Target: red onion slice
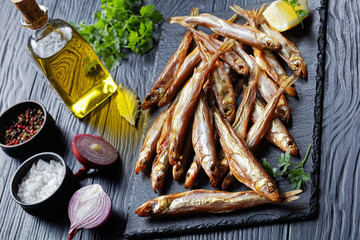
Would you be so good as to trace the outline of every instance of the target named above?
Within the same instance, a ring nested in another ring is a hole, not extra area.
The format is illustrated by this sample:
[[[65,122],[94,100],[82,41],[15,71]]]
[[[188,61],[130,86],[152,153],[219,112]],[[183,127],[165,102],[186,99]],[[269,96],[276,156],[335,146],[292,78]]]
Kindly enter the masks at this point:
[[[84,167],[78,171],[75,175],[81,175],[87,172],[91,169],[95,169],[103,167],[109,165],[113,163],[117,160],[118,156],[117,150],[108,142],[103,138],[99,136],[88,134],[78,134],[73,138],[72,146],[73,152],[76,158]]]
[[[111,199],[99,184],[93,184],[81,188],[73,194],[70,200],[68,207],[68,214],[71,224],[68,235],[68,240],[71,240],[80,229],[91,229],[99,226],[103,224],[109,217],[111,212],[112,206]]]

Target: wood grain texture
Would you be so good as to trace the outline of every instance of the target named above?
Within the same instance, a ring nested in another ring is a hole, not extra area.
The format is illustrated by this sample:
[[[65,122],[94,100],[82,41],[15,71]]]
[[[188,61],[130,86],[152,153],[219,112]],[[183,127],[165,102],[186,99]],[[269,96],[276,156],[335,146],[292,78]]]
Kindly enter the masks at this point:
[[[329,0],[327,13],[326,62],[325,66],[322,139],[319,200],[320,206],[318,218],[312,220],[243,228],[235,230],[188,235],[169,239],[199,240],[210,239],[360,239],[359,224],[360,209],[358,189],[360,176],[359,119],[360,115],[359,108],[360,103],[359,90],[360,85],[359,68],[359,45],[360,39],[359,16],[360,6],[358,0]],[[42,73],[38,72],[26,56],[26,43],[29,32],[20,25],[20,15],[10,1],[3,1],[0,10],[0,107],[0,113],[17,102],[28,99],[42,101],[63,133],[62,142],[65,146],[63,155],[71,169],[75,172],[80,166],[71,153],[71,140],[78,133],[89,133],[102,135],[118,147],[120,158],[117,172],[98,171],[93,175],[80,181],[81,186],[96,182],[102,184],[113,199],[114,212],[107,224],[96,230],[86,230],[79,233],[75,239],[121,239],[129,197],[129,179],[133,173],[134,157],[141,127],[133,129],[123,120],[117,121],[104,119],[104,114],[116,114],[110,99],[100,110],[94,111],[91,115],[83,120],[76,119],[49,88]],[[69,225],[66,217],[53,221],[48,221],[28,215],[17,205],[12,200],[9,193],[9,180],[20,164],[18,160],[9,158],[0,150],[0,239],[65,239]],[[144,56],[130,55],[113,74],[116,82],[133,89],[141,100],[146,95],[146,80],[151,78],[157,47]],[[70,21],[78,22],[83,19],[90,22],[92,13],[100,3],[96,0],[89,1],[79,0],[41,0],[50,10],[50,16]],[[161,1],[149,0],[144,3],[153,3],[166,16],[173,16],[187,13],[195,2],[190,0],[178,1]],[[202,0],[196,2],[201,11],[210,11],[225,10],[233,3],[244,5],[262,2],[249,0],[229,1]],[[308,2],[312,9],[318,8],[320,1],[312,0]],[[134,79],[144,79],[144,85],[135,85]],[[139,125],[146,121],[143,114]],[[124,131],[113,131],[117,128]]]
[[[320,239],[359,239],[359,200],[358,196],[359,182],[359,162],[360,158],[359,135],[360,124],[358,120],[359,116],[359,88],[360,84],[359,71],[359,55],[358,44],[360,35],[358,10],[360,6],[358,1],[329,1],[328,8],[326,59],[324,86],[323,115],[323,126],[321,159],[320,186],[319,196],[320,210],[317,220],[292,225],[290,236],[295,239],[304,234],[308,237]],[[309,231],[301,232],[304,226]]]

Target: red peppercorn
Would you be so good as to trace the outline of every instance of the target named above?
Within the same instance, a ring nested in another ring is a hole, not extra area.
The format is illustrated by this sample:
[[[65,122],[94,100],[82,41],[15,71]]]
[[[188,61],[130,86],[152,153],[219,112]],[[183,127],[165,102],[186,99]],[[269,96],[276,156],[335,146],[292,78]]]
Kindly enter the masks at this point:
[[[13,145],[18,144],[27,140],[31,138],[40,128],[43,123],[44,117],[43,113],[41,109],[35,109],[37,108],[32,109],[28,108],[22,113],[15,117],[4,130],[3,132],[0,132],[0,141],[7,145]]]

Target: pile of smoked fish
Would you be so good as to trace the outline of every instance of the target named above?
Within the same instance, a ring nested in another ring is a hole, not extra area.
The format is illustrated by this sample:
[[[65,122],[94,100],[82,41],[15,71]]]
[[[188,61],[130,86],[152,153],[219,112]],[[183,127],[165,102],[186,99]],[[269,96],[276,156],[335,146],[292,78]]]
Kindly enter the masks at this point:
[[[292,97],[297,95],[294,83],[298,77],[306,78],[307,72],[305,62],[295,45],[277,31],[271,28],[261,15],[266,5],[257,10],[245,10],[233,4],[230,8],[236,13],[232,18],[225,20],[209,14],[198,15],[198,9],[193,9],[190,16],[170,17],[170,23],[179,23],[188,29],[179,46],[163,70],[142,104],[142,109],[169,106],[157,118],[146,135],[135,170],[137,174],[152,164],[150,177],[152,187],[155,192],[160,192],[166,180],[167,175],[172,173],[173,178],[178,181],[185,177],[184,185],[186,189],[192,188],[201,169],[206,173],[212,186],[223,190],[206,190],[200,189],[160,196],[141,205],[135,213],[141,216],[163,216],[202,212],[227,212],[269,203],[285,203],[298,199],[300,190],[280,193],[275,183],[253,154],[263,137],[281,149],[295,155],[299,153],[296,143],[284,125],[290,120],[290,111],[284,93]],[[236,181],[240,181],[252,191],[234,192],[223,191]],[[288,77],[279,60],[278,55],[290,68],[295,73]],[[214,32],[211,36],[195,29],[198,25],[208,28]],[[238,15],[248,20],[244,25],[233,23]],[[236,100],[242,89],[242,99],[240,105],[236,107]],[[197,47],[191,51],[189,46],[194,39]]]

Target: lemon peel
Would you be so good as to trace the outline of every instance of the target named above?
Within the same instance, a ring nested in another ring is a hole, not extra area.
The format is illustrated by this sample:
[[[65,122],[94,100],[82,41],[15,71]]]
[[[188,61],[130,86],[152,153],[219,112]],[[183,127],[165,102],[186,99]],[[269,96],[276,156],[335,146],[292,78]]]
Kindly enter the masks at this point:
[[[281,32],[288,30],[298,25],[304,19],[308,16],[309,8],[307,0],[298,0],[296,6],[295,4],[291,5],[287,1],[281,0],[276,0],[267,7],[263,13],[264,17],[270,26]],[[297,12],[302,14],[298,15]]]

